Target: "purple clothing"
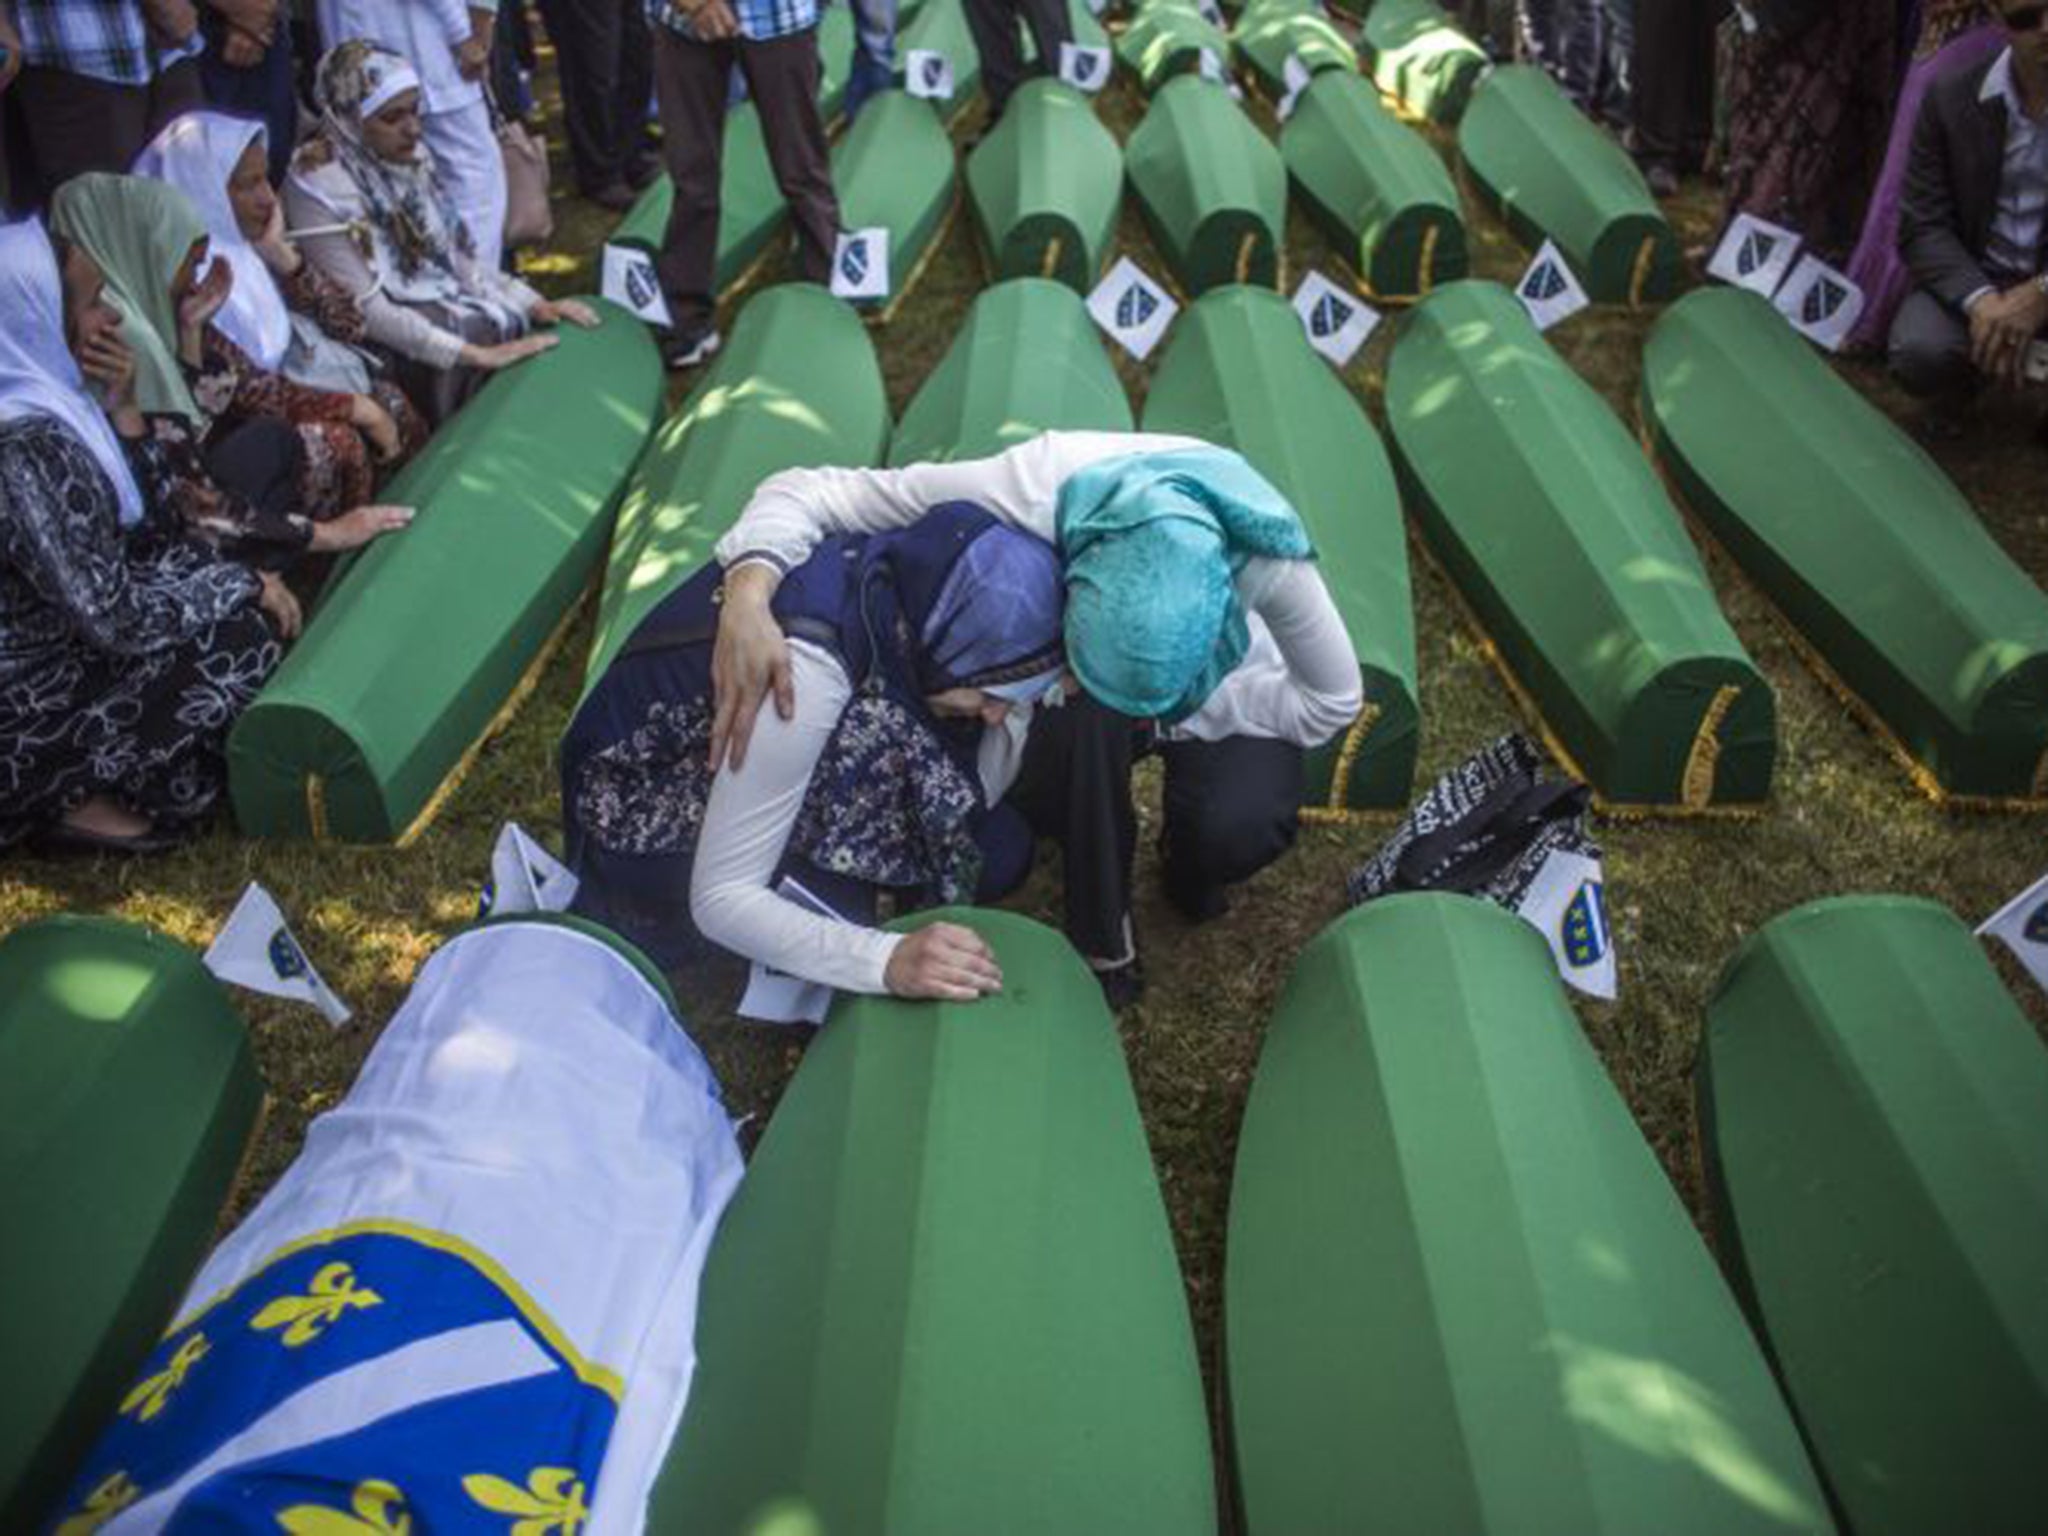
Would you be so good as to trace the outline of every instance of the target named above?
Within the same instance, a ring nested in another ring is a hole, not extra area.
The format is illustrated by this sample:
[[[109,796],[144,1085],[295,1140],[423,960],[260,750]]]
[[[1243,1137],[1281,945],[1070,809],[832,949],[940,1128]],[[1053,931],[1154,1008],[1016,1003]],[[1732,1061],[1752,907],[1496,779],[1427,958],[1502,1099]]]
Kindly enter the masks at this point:
[[[2006,41],[2002,27],[1987,23],[1959,34],[1930,57],[1913,62],[1902,88],[1883,166],[1866,215],[1861,237],[1846,270],[1866,295],[1866,307],[1849,340],[1853,348],[1883,347],[1893,318],[1911,285],[1898,249],[1899,212],[1913,132],[1926,91],[1940,75],[1967,68],[1996,52]]]

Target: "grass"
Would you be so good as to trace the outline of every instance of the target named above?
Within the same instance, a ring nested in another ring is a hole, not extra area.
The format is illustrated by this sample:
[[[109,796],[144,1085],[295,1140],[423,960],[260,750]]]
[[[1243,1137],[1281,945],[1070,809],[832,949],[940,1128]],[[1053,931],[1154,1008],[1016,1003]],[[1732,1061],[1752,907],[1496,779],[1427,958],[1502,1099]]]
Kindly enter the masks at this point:
[[[1722,964],[1742,937],[1796,903],[1843,892],[1901,892],[1933,897],[1975,922],[2048,865],[2039,819],[1945,811],[1923,800],[1885,749],[1801,662],[1754,587],[1711,551],[1711,572],[1732,624],[1778,694],[1780,737],[1774,802],[1757,820],[1602,822],[1622,998],[1610,1006],[1573,999],[1585,1030],[1689,1211],[1704,1211],[1694,1151],[1691,1073],[1705,1001]],[[149,862],[44,863],[15,857],[0,872],[0,930],[60,910],[115,912],[203,946],[248,880],[262,880],[280,899],[321,971],[358,1012],[357,1024],[334,1032],[309,1011],[242,997],[274,1105],[230,1220],[269,1187],[299,1148],[308,1119],[337,1102],[424,959],[472,917],[497,826],[510,818],[559,847],[554,748],[576,694],[590,631],[586,614],[521,714],[487,749],[438,822],[407,851],[251,843],[224,828],[176,855]],[[1225,1220],[1235,1138],[1261,1039],[1296,952],[1341,910],[1343,874],[1377,845],[1384,828],[1306,828],[1295,851],[1247,885],[1224,920],[1190,930],[1155,896],[1149,836],[1141,836],[1138,922],[1151,977],[1148,996],[1118,1021],[1176,1238],[1205,1367],[1216,1382]],[[1526,724],[1427,561],[1414,569],[1424,729],[1417,790],[1492,735]],[[1990,405],[1962,439],[1929,444],[2003,546],[2038,582],[2048,575],[2048,460],[2016,406]],[[803,1054],[799,1036],[734,1020],[737,967],[675,978],[693,1030],[755,1137]],[[896,415],[950,344],[986,277],[971,217],[957,218],[902,314],[875,335]],[[1573,317],[1552,334],[1558,349],[1631,421],[1643,342],[1654,316],[1604,309]],[[606,219],[585,204],[562,202],[555,250],[535,276],[555,293],[589,289]],[[1528,259],[1501,225],[1467,199],[1475,274],[1512,282]],[[1344,375],[1377,422],[1391,325],[1387,325]],[[1718,218],[1714,191],[1695,183],[1671,207],[1684,242],[1704,243]],[[1290,214],[1289,271],[1335,270],[1328,248],[1296,210]],[[1918,418],[1871,363],[1846,362],[1843,374],[1887,411],[1916,427]],[[1103,118],[1126,137],[1145,103],[1123,77],[1099,99]],[[1056,859],[1047,859],[1015,906],[1057,922]],[[1165,269],[1127,200],[1118,247],[1156,274]],[[2041,996],[2002,955],[1997,960],[2038,1026],[2048,1021]],[[1142,405],[1147,371],[1122,355],[1116,363],[1136,407]],[[1271,131],[1271,113],[1249,100],[1246,107]],[[1424,131],[1454,161],[1449,135]],[[1156,785],[1146,784],[1145,815],[1156,812]]]

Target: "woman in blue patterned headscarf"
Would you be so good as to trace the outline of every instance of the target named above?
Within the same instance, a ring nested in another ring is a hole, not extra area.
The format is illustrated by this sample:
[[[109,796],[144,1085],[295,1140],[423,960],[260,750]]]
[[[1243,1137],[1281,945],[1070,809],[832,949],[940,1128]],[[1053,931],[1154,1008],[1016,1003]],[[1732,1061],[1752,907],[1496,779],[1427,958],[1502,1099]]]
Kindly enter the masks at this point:
[[[744,769],[712,771],[710,659],[723,573],[712,563],[659,603],[614,656],[572,720],[561,755],[569,860],[580,881],[577,910],[614,926],[669,965],[689,956],[699,938],[791,975],[846,990],[970,998],[1000,980],[985,945],[957,925],[935,924],[907,938],[872,927],[880,891],[914,904],[974,902],[1015,884],[1029,864],[1029,831],[995,805],[982,759],[1000,746],[1011,709],[1041,697],[1063,676],[1061,566],[1051,546],[964,503],[941,508],[911,531],[828,540],[784,582],[776,605],[807,677],[796,718],[770,725]]]

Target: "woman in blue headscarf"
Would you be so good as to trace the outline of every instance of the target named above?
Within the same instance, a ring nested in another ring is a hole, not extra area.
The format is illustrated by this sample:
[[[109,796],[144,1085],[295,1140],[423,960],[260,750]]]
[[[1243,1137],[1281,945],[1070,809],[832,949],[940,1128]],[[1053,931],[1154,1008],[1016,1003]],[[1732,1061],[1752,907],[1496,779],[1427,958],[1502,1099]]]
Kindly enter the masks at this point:
[[[1133,762],[1156,753],[1166,768],[1161,847],[1166,894],[1194,921],[1223,912],[1226,892],[1291,846],[1305,774],[1305,753],[1344,732],[1363,706],[1356,656],[1294,508],[1240,456],[1193,438],[1137,433],[1050,432],[990,459],[889,470],[800,469],[769,478],[716,550],[728,573],[717,651],[713,761],[744,760],[756,711],[772,689],[782,716],[802,706],[802,680],[794,676],[771,603],[780,582],[825,536],[914,526],[937,504],[970,499],[1007,523],[1055,542],[1065,563],[1067,657],[1081,687],[1058,708],[1017,711],[1010,724],[1029,739],[1006,801],[1064,849],[1067,932],[1116,1003],[1135,996],[1141,984],[1129,912],[1137,824],[1129,792]]]
[[[987,901],[1021,880],[1031,858],[1028,828],[998,804],[1015,767],[1010,715],[1044,695],[1062,676],[1060,564],[1051,546],[968,503],[949,503],[907,531],[826,539],[781,583],[772,611],[788,634],[803,701],[790,717],[766,722],[745,762],[713,771],[711,665],[724,572],[711,563],[662,601],[633,632],[580,706],[563,741],[562,788],[569,861],[580,882],[576,910],[618,929],[670,967],[691,956],[699,938],[782,972],[842,990],[970,999],[1001,984],[988,947],[959,925],[932,924],[905,938],[873,927],[883,890],[912,905]]]

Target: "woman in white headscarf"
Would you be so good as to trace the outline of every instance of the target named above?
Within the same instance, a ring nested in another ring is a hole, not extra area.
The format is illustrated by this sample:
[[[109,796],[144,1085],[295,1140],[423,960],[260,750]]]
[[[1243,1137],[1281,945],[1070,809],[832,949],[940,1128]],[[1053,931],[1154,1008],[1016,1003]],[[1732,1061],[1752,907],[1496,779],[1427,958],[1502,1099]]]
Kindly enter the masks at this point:
[[[408,391],[438,423],[463,402],[488,373],[553,346],[555,338],[530,331],[562,322],[594,327],[597,316],[574,300],[553,301],[479,261],[477,243],[437,175],[434,161],[423,141],[420,77],[402,57],[368,42],[352,39],[332,49],[320,61],[314,90],[321,132],[296,155],[285,189],[287,221],[306,254],[359,298],[370,340],[427,371]]]
[[[225,733],[280,659],[279,640],[297,632],[300,612],[283,584],[186,539],[164,505],[167,468],[134,402],[134,362],[91,256],[67,247],[62,262],[39,224],[0,227],[0,464],[0,847],[36,835],[48,850],[151,851],[173,845],[206,817],[225,783]]]
[[[184,196],[203,223],[211,256],[225,263],[233,276],[225,302],[201,336],[202,354],[191,376],[193,394],[208,414],[228,424],[258,416],[288,420],[303,441],[300,498],[312,516],[324,518],[370,501],[380,480],[424,444],[427,426],[394,382],[372,378],[362,353],[329,337],[312,317],[293,312],[278,271],[312,272],[283,235],[282,208],[267,180],[266,134],[261,124],[206,111],[175,118],[139,156],[134,173],[166,184]],[[355,334],[361,335],[361,313],[354,312]]]

